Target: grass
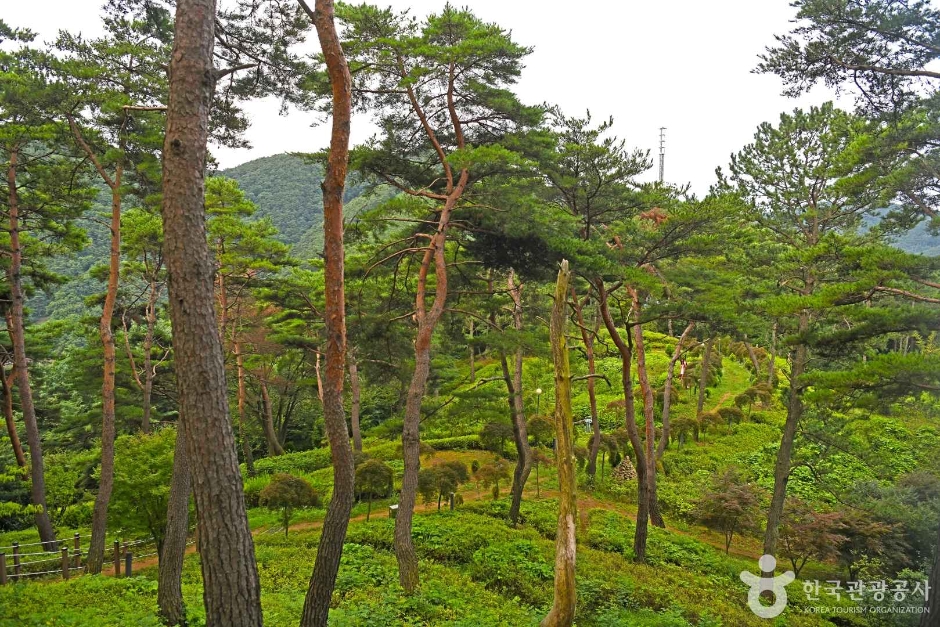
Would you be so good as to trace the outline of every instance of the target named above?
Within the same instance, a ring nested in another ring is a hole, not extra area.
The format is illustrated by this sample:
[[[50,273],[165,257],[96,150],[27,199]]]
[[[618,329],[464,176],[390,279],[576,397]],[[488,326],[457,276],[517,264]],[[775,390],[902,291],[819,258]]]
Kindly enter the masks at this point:
[[[732,463],[765,475],[778,440],[783,408],[777,403],[762,411],[765,421],[710,429],[702,442],[667,449],[658,490],[670,530],[651,529],[648,565],[635,565],[632,552],[636,491],[635,481],[621,487],[610,482],[610,468],[592,492],[580,491],[578,567],[578,625],[725,626],[767,625],[745,607],[746,590],[736,575],[745,569],[754,571],[761,546],[756,538],[736,537],[730,555],[724,555],[721,535],[691,524],[683,519],[713,473]],[[534,473],[530,478],[519,528],[507,525],[508,498],[494,501],[472,481],[460,489],[466,503],[455,512],[436,512],[436,503],[419,505],[413,533],[421,564],[422,585],[416,595],[406,597],[397,582],[397,566],[392,550],[392,522],[386,518],[389,499],[373,501],[373,520],[365,523],[366,503],[356,504],[330,613],[330,625],[536,625],[548,609],[552,593],[552,569],[557,508],[557,477],[550,467],[542,466],[541,478],[542,499],[534,500]],[[132,579],[88,575],[65,582],[22,583],[0,588],[0,625],[156,625],[156,569],[151,566]],[[266,625],[297,625],[314,559],[324,508],[297,511],[286,539],[279,531],[279,513],[252,507],[248,520],[253,529]],[[289,469],[310,481],[326,498],[330,495],[332,474],[322,450],[258,462],[260,475],[246,480],[246,491],[260,491],[273,473]],[[708,410],[732,404],[734,395],[751,385],[751,375],[743,365],[725,357],[723,377],[705,402]],[[424,466],[451,460],[487,462],[491,453],[473,449],[473,435],[440,440],[438,453],[421,461]],[[199,555],[186,558],[183,587],[192,625],[203,625]],[[367,452],[392,464],[399,486],[402,468],[398,443],[371,438],[366,441]],[[832,625],[823,617],[806,613],[798,599],[776,624],[803,627]],[[33,529],[0,535],[0,543],[36,541]],[[673,416],[695,411],[693,395],[683,390]],[[654,379],[665,352],[654,338],[649,349]],[[620,395],[599,385],[599,405],[603,408]],[[622,425],[622,410],[611,410],[601,418]],[[828,573],[828,565],[810,564],[805,573]],[[587,402],[582,389],[574,398],[579,407]],[[620,364],[600,360],[600,370]],[[852,618],[840,617],[841,625],[853,625]],[[541,401],[550,407],[550,393]],[[579,485],[587,484],[582,471]]]
[[[415,517],[414,536],[421,563],[422,584],[416,596],[405,596],[397,583],[397,568],[392,548],[393,521],[382,518],[351,523],[333,602],[330,625],[536,625],[551,603],[552,585],[554,499],[524,501],[522,526],[511,528],[503,518],[508,500],[474,502],[455,512],[429,512]],[[736,578],[741,569],[752,568],[752,561],[729,557],[698,539],[656,529],[650,537],[650,566],[632,563],[632,519],[623,513],[597,508],[589,511],[578,551],[578,625],[764,625],[744,607],[744,588]],[[151,567],[130,580],[91,575],[67,582],[17,584],[0,589],[0,604],[4,609],[0,625],[155,625],[156,571]],[[257,535],[255,541],[265,623],[274,627],[297,624],[316,550],[319,528],[299,526],[286,538],[280,534]],[[184,574],[184,593],[194,626],[203,624],[198,554],[187,557]],[[793,611],[785,624],[799,627],[830,625],[824,619]]]

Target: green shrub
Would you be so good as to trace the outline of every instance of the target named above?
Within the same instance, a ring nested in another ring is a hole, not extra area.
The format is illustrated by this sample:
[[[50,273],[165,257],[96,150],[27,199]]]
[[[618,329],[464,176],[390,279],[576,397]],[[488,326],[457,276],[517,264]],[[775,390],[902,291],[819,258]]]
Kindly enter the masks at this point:
[[[271,482],[271,475],[260,475],[252,477],[245,478],[243,489],[247,508],[259,507],[259,500],[261,491]]]
[[[115,446],[114,484],[109,509],[109,527],[118,528],[136,535],[152,535],[160,546],[166,529],[166,520],[176,438],[176,429],[164,428],[149,434],[125,435],[116,439]]]
[[[280,510],[282,514],[282,520],[286,537],[291,517],[295,509],[309,507],[316,507],[320,505],[320,496],[306,480],[288,474],[278,473],[272,478],[269,484],[262,489],[259,496],[258,504],[271,510]]]
[[[68,506],[60,515],[58,519],[58,523],[61,527],[70,528],[79,528],[91,526],[94,504],[92,501],[84,501],[73,505]]]
[[[499,591],[511,597],[518,596],[523,602],[540,608],[550,603],[552,598],[552,586],[547,584],[553,580],[554,572],[550,551],[544,550],[531,540],[515,540],[507,542],[493,542],[475,552],[473,556],[469,571],[472,578],[482,583],[488,588]]]
[[[326,447],[307,451],[288,453],[278,456],[268,457],[256,460],[254,464],[256,473],[261,474],[287,473],[295,475],[313,472],[320,469],[329,467],[332,463],[330,450]],[[246,469],[243,465],[242,470],[243,477],[248,475]]]
[[[523,500],[521,504],[519,522],[523,525],[531,528],[544,538],[554,541],[557,530],[558,504],[557,499],[545,499],[540,501]],[[505,521],[508,520],[510,503],[508,499],[501,499],[496,501],[480,500],[468,504],[462,509]]]
[[[483,450],[479,435],[468,435],[426,440],[428,444],[438,451],[454,451],[477,450]]]

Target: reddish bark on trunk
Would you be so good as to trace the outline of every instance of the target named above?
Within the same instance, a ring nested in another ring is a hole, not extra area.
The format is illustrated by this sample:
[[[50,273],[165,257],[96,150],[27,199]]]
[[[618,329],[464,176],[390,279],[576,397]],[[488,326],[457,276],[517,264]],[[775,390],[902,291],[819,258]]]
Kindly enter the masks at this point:
[[[333,100],[332,105],[333,115],[330,148],[323,184],[324,227],[325,322],[327,343],[325,358],[325,377],[321,387],[325,425],[333,462],[333,494],[326,515],[301,619],[302,627],[326,626],[330,602],[341,558],[350,513],[354,503],[355,469],[343,404],[343,392],[346,364],[346,342],[343,219],[343,195],[348,164],[348,151],[351,115],[351,76],[334,23],[334,8],[332,0],[317,0],[312,13],[306,3],[301,2],[315,26],[329,74]]]

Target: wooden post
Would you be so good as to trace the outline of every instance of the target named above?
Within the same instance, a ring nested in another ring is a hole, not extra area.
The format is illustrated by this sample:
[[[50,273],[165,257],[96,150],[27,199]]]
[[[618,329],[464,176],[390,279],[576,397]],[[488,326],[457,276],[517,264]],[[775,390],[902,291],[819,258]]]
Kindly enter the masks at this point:
[[[0,586],[6,585],[7,581],[6,562],[6,557],[5,553],[0,552]]]
[[[398,508],[398,504],[394,504],[389,506],[389,518],[391,519],[395,519],[397,514]]]
[[[115,577],[120,577],[121,571],[121,565],[120,542],[117,540],[115,540],[113,550],[114,571]]]
[[[62,574],[63,580],[67,580],[69,577],[70,567],[69,552],[67,547],[63,547],[61,550],[61,554]]]
[[[74,558],[73,562],[75,568],[81,568],[81,562],[82,552],[80,548],[76,548],[74,552]]]
[[[74,547],[73,547],[76,551],[81,549],[80,548],[80,534],[76,532],[74,535]]]
[[[12,544],[13,552],[14,574],[14,578],[19,578],[21,569],[20,564],[20,560],[19,545],[16,541]]]
[[[132,577],[132,564],[133,554],[130,552],[125,552],[125,577]]]

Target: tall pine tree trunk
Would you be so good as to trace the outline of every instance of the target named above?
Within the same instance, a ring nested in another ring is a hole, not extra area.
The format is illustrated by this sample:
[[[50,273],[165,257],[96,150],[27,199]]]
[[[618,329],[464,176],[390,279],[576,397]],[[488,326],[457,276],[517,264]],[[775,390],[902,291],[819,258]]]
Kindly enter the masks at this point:
[[[10,439],[17,465],[21,468],[25,468],[27,463],[23,449],[16,429],[13,400],[12,395],[12,384],[15,377],[15,369],[12,370],[8,378],[4,367],[0,367],[0,385],[2,387],[4,407],[3,405],[4,416],[8,435]]]
[[[774,384],[777,350],[777,341],[778,323],[774,321],[772,328],[771,353],[768,368],[768,374],[767,381],[768,385],[773,386]]]
[[[756,379],[760,379],[760,365],[754,347],[747,340],[746,335],[743,340],[745,347],[748,352],[749,358],[751,362],[754,369]]]
[[[706,390],[709,377],[710,360],[713,342],[713,340],[710,336],[705,342],[704,346],[700,372],[699,388],[696,409],[696,418],[703,413]]]
[[[429,373],[431,344],[435,328],[444,310],[447,296],[447,265],[445,257],[446,232],[453,208],[465,189],[469,176],[468,170],[462,170],[456,187],[449,195],[439,215],[437,230],[424,253],[419,270],[416,293],[416,306],[417,330],[415,340],[415,366],[407,393],[402,440],[403,447],[404,469],[399,507],[396,515],[394,542],[400,582],[407,593],[413,593],[418,584],[418,562],[411,535],[412,524],[417,495],[418,475],[420,468],[420,437],[419,433],[421,406]],[[436,282],[433,304],[427,308],[428,278],[433,263]]]
[[[259,581],[229,412],[223,354],[213,299],[213,265],[207,243],[204,186],[209,109],[217,75],[212,63],[216,9],[215,0],[178,0],[176,6],[175,35],[169,70],[169,93],[163,160],[163,203],[164,249],[169,279],[169,301],[182,430],[186,442],[197,512],[207,626],[253,627],[262,625]]]
[[[516,340],[521,343],[516,349],[511,383],[506,356],[502,354],[502,366],[510,396],[510,404],[513,423],[513,434],[517,455],[516,465],[514,471],[509,518],[513,525],[517,524],[525,484],[531,471],[532,455],[529,444],[522,392],[523,354],[521,339]],[[508,278],[507,286],[513,302],[513,325],[518,334],[522,330],[522,284],[516,284],[512,270]]]
[[[186,624],[186,616],[181,587],[181,577],[186,548],[189,520],[189,501],[191,490],[190,469],[187,458],[186,439],[178,428],[174,455],[170,489],[168,499],[166,532],[159,558],[158,587],[158,601],[159,615],[169,627]]]
[[[284,454],[284,450],[278,438],[274,425],[273,410],[267,383],[263,375],[259,380],[259,385],[261,393],[263,420],[262,420],[269,456],[278,456]]]
[[[333,491],[324,522],[301,619],[302,627],[326,626],[330,602],[341,558],[349,520],[355,497],[355,468],[343,404],[343,393],[346,365],[346,339],[343,226],[343,195],[348,163],[348,152],[351,112],[351,77],[335,26],[333,0],[317,0],[311,18],[315,26],[329,74],[333,98],[332,104],[333,116],[330,149],[323,183],[325,314],[326,337],[325,374],[322,395],[326,433],[329,441],[333,465]],[[309,12],[309,7],[303,2],[303,7]]]
[[[402,437],[404,468],[400,500],[395,522],[394,546],[399,569],[399,580],[406,592],[411,593],[416,589],[418,584],[417,557],[411,537],[411,528],[417,493],[418,474],[420,469],[420,441],[419,430],[421,405],[429,372],[430,360],[430,347],[434,328],[426,322],[420,323],[415,340],[415,366],[407,396]],[[439,292],[437,298],[442,298]]]
[[[578,300],[572,288],[572,299],[575,304],[575,311],[588,364],[588,373],[587,386],[592,423],[592,434],[586,471],[591,482],[593,482],[597,467],[597,458],[601,443],[602,436],[598,417],[595,382],[596,366],[594,346],[594,335],[597,329],[596,323],[593,330],[586,328],[583,311],[588,299]]]
[[[9,276],[11,296],[10,331],[13,347],[15,372],[30,455],[31,502],[42,509],[34,515],[37,528],[45,552],[57,550],[54,531],[46,508],[44,466],[41,441],[29,379],[25,344],[24,295],[22,284],[22,249],[20,239],[20,224],[19,201],[16,182],[19,153],[19,148],[15,146],[10,150],[9,164],[7,174],[9,202],[10,252]]]
[[[659,509],[657,490],[657,467],[655,421],[655,400],[646,365],[645,343],[641,321],[642,310],[637,290],[630,288],[633,310],[635,319],[633,328],[634,342],[636,348],[638,379],[643,397],[645,436],[644,443],[647,468],[646,476],[648,505],[650,520],[654,526],[664,528],[665,524]]]
[[[571,404],[571,374],[566,333],[567,321],[567,297],[571,275],[567,260],[563,260],[558,275],[550,324],[551,346],[555,372],[555,405],[556,463],[558,471],[559,497],[559,511],[556,535],[554,588],[553,604],[548,614],[540,623],[541,627],[566,627],[573,624],[576,604],[576,588],[575,581],[577,502],[573,447],[573,416]]]
[[[469,367],[470,371],[469,380],[470,383],[475,383],[476,379],[475,350],[475,347],[473,343],[475,327],[474,326],[474,321],[472,318],[469,322]]]
[[[101,449],[101,461],[99,487],[95,500],[92,519],[91,538],[87,556],[86,573],[99,574],[103,564],[109,502],[113,488],[116,427],[115,422],[115,397],[116,351],[112,323],[119,282],[120,265],[121,189],[123,168],[119,165],[116,169],[113,181],[111,210],[109,270],[107,288],[99,325],[99,332],[103,348],[102,421]]]
[[[938,533],[938,540],[935,550],[934,563],[928,578],[928,582],[931,587],[928,597],[925,601],[925,613],[921,615],[919,627],[938,627],[940,624],[940,595],[936,590],[937,582],[940,582],[940,533]]]
[[[244,358],[241,349],[241,344],[236,340],[233,345],[236,362],[237,396],[237,405],[238,425],[242,448],[243,456],[245,460],[247,471],[251,477],[255,474],[251,444],[247,435],[246,406],[247,399],[246,372],[244,364]]]
[[[791,470],[791,464],[796,432],[803,413],[803,402],[802,398],[803,384],[800,379],[806,370],[808,358],[808,350],[805,344],[798,344],[791,352],[791,369],[787,415],[774,469],[774,487],[768,512],[763,545],[764,554],[775,555],[786,495],[787,486]],[[810,327],[807,313],[800,313],[799,335],[802,339]]]
[[[625,424],[635,457],[638,485],[638,504],[634,545],[634,560],[638,563],[645,563],[649,518],[649,505],[648,468],[643,446],[636,423],[632,376],[632,349],[629,331],[627,331],[625,342],[610,313],[607,293],[602,279],[598,279],[595,286],[598,293],[598,306],[605,326],[621,357],[622,367],[622,379],[625,413]]]
[[[664,386],[664,392],[662,414],[662,432],[658,443],[656,456],[657,460],[661,460],[669,443],[671,426],[670,425],[671,399],[674,381],[675,370],[675,366],[681,355],[685,339],[694,328],[696,322],[690,322],[686,327],[679,338],[667,368],[667,374]]]
[[[156,326],[156,308],[160,290],[155,282],[151,282],[146,312],[147,328],[143,344],[144,385],[142,391],[143,396],[142,405],[143,412],[141,428],[144,433],[150,433],[151,429],[152,399],[152,392],[155,375],[151,351],[153,346]]]

